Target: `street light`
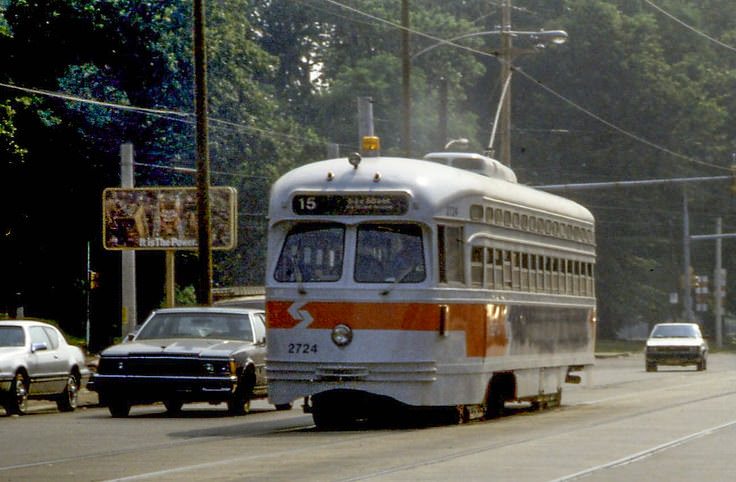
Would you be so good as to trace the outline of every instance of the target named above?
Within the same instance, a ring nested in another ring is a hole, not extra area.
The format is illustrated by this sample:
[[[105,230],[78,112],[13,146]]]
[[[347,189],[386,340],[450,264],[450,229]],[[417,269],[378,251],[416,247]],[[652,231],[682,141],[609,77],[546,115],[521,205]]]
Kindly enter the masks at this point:
[[[418,57],[440,46],[450,44],[466,38],[490,35],[501,35],[501,49],[496,53],[501,63],[501,80],[502,90],[498,109],[495,116],[490,139],[486,152],[492,158],[494,151],[493,147],[496,131],[500,121],[500,138],[501,152],[500,161],[507,166],[511,166],[510,143],[510,128],[511,124],[510,111],[511,88],[510,88],[512,60],[522,54],[533,53],[549,44],[560,45],[565,43],[569,35],[563,30],[516,31],[511,30],[510,5],[510,0],[504,0],[502,7],[502,23],[503,27],[499,30],[481,31],[462,34],[449,39],[440,41],[417,52],[410,57],[412,61]],[[512,41],[513,37],[525,37],[535,41],[535,46],[531,49],[512,49]]]
[[[567,41],[568,35],[565,31],[559,30],[552,30],[548,31],[544,30],[536,31],[516,31],[510,30],[506,32],[514,37],[528,37],[533,40],[537,41],[536,47],[541,48],[550,43],[557,45],[563,44]],[[505,33],[503,30],[490,30],[488,31],[479,31],[462,34],[452,38],[440,41],[412,54],[411,59],[413,60],[422,55],[440,46],[445,45],[452,44],[459,40],[480,36],[497,35]]]

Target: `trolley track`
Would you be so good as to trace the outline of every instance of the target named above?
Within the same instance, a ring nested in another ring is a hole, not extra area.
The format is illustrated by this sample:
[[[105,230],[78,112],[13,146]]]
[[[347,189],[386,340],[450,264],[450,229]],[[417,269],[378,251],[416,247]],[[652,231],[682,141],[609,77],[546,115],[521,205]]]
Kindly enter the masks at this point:
[[[80,480],[181,480],[202,479],[235,480],[235,467],[259,467],[253,473],[253,479],[267,477],[273,480],[284,480],[298,476],[308,480],[399,480],[403,478],[419,478],[428,472],[447,473],[448,469],[479,458],[490,460],[502,459],[510,453],[523,454],[540,445],[554,447],[561,440],[576,439],[593,440],[598,433],[616,432],[622,426],[644,425],[644,421],[671,413],[697,413],[709,406],[733,405],[736,401],[736,372],[726,371],[695,377],[687,372],[653,377],[638,384],[614,387],[604,384],[576,394],[576,401],[569,403],[564,399],[561,407],[535,413],[522,408],[513,409],[511,415],[488,421],[479,421],[457,426],[450,426],[327,432],[317,431],[312,424],[311,418],[294,412],[284,417],[272,417],[262,413],[237,420],[239,424],[170,432],[169,436],[181,438],[158,443],[142,442],[140,446],[110,448],[64,457],[44,457],[31,462],[0,465],[0,479],[19,480],[40,471],[72,472],[66,468],[104,466],[115,460],[137,461],[158,457],[164,461],[154,468],[133,465],[113,476],[82,476]],[[696,429],[684,430],[656,442],[632,447],[627,453],[613,452],[609,458],[581,464],[575,469],[561,470],[544,478],[519,478],[514,480],[572,480],[625,465],[633,465],[652,456],[703,438],[736,425],[736,420],[722,419],[717,424],[705,419]],[[325,477],[319,466],[349,459],[345,473]],[[169,454],[191,454],[180,459],[167,460]],[[222,449],[233,446],[244,447],[239,453]],[[600,390],[608,390],[610,396],[594,397]],[[193,456],[202,453],[213,454],[209,456]],[[177,420],[167,419],[167,423],[174,424]],[[381,462],[368,464],[367,459]]]

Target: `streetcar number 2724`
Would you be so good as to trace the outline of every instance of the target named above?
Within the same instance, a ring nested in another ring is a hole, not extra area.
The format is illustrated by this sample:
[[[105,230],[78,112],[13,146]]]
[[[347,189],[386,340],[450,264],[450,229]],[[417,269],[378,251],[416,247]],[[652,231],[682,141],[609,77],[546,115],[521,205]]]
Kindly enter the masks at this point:
[[[288,343],[288,354],[306,354],[317,353],[318,349],[317,344],[299,343]]]

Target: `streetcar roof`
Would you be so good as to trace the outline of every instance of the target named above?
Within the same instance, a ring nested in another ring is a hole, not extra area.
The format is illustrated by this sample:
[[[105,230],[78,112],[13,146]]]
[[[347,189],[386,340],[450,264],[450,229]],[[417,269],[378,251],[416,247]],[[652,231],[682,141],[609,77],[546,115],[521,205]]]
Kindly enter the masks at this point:
[[[272,202],[269,209],[271,219],[282,217],[288,199],[295,193],[374,192],[399,191],[410,192],[414,203],[432,212],[438,208],[459,199],[475,195],[501,202],[577,219],[583,222],[593,222],[593,217],[588,209],[569,199],[505,180],[486,176],[462,169],[427,160],[393,157],[363,157],[357,167],[350,164],[347,158],[343,157],[310,163],[294,169],[277,180],[272,187]]]

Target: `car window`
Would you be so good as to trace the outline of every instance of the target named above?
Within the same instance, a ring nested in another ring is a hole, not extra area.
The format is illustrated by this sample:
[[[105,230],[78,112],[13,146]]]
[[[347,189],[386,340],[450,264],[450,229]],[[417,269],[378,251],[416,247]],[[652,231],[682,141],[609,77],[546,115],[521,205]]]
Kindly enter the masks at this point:
[[[57,349],[59,345],[59,333],[52,328],[48,327],[43,327],[43,328],[47,335],[49,339],[50,343],[49,348],[52,349]]]
[[[0,347],[21,347],[25,345],[25,335],[22,327],[16,326],[2,326],[0,329]]]
[[[659,325],[654,328],[651,336],[655,338],[680,337],[686,338],[699,336],[694,326],[686,325]]]
[[[244,340],[251,341],[254,337],[247,315],[223,313],[157,313],[143,325],[135,340],[170,338],[210,338]]]
[[[262,340],[265,336],[266,332],[265,321],[265,313],[256,313],[254,316],[254,320],[255,340],[257,341]]]
[[[32,344],[39,343],[45,343],[48,348],[52,348],[52,344],[47,335],[43,327],[37,326],[32,326],[29,330]]]

